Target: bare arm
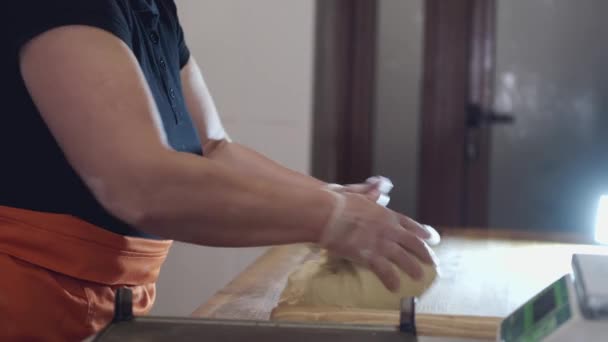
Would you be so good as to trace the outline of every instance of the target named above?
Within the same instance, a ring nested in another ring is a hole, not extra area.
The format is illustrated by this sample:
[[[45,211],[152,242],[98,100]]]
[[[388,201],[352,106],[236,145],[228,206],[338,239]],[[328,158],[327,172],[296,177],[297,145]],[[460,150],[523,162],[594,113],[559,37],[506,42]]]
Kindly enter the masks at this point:
[[[275,183],[280,182],[289,187],[321,188],[325,183],[312,177],[302,174],[284,167],[260,154],[242,145],[232,142],[225,131],[216,107],[196,60],[192,56],[181,72],[182,86],[189,111],[196,125],[199,135],[203,141],[206,157],[234,170],[245,177],[251,177],[263,179]],[[379,183],[349,185],[343,190],[346,192],[362,194],[374,202],[380,197]],[[403,215],[399,214],[400,219],[405,227],[407,227],[423,238],[429,238],[429,234],[420,224]]]
[[[197,244],[220,246],[245,246],[318,241],[322,229],[330,214],[333,200],[329,194],[313,188],[293,192],[289,186],[252,175],[246,179],[229,167],[215,160],[176,152],[167,147],[157,109],[138,64],[128,47],[116,37],[104,31],[84,26],[70,26],[52,30],[34,39],[22,49],[21,68],[27,86],[45,121],[72,165],[98,199],[112,214],[144,231],[165,237]]]
[[[195,59],[191,57],[188,63],[181,71],[182,85],[188,108],[203,142],[206,157],[235,170],[245,176],[259,177],[274,182],[281,182],[290,186],[319,188],[326,183],[314,178],[289,169],[242,145],[230,141],[224,129],[214,103]]]
[[[360,195],[331,193],[312,187],[302,187],[296,191],[288,184],[252,175],[246,177],[216,160],[173,151],[168,146],[160,128],[159,114],[135,57],[124,43],[107,32],[89,27],[71,26],[51,30],[34,39],[22,49],[21,68],[25,82],[43,118],[71,164],[102,205],[118,218],[146,232],[169,238],[201,245],[222,246],[251,246],[306,242],[319,242],[335,254],[367,264],[391,290],[400,285],[393,263],[415,277],[422,275],[417,259],[432,264],[432,255],[426,244],[402,225],[397,215]]]

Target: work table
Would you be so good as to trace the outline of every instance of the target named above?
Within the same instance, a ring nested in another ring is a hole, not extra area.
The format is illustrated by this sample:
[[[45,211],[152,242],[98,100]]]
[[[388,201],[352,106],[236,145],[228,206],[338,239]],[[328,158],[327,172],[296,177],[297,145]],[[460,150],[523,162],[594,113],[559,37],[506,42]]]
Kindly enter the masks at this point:
[[[608,250],[603,247],[571,243],[575,238],[555,235],[550,238],[555,242],[540,242],[538,236],[513,232],[466,229],[447,229],[443,231],[442,244],[434,249],[441,261],[440,269],[441,278],[418,302],[417,313],[444,315],[471,316],[501,319],[557,279],[570,271],[572,253],[608,254]],[[256,320],[269,320],[272,309],[276,306],[289,274],[305,261],[315,258],[316,254],[304,245],[290,245],[271,248],[223,289],[193,313],[195,317]]]

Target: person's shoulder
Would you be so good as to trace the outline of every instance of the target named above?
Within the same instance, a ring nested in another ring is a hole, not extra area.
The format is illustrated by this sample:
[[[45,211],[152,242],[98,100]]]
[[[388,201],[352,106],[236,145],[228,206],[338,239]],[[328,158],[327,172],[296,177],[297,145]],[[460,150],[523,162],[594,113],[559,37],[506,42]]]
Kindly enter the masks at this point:
[[[62,13],[68,15],[72,13],[83,11],[87,12],[91,12],[99,10],[116,10],[125,11],[129,9],[130,5],[130,0],[88,0],[84,1],[80,0],[21,0],[17,1],[8,1],[3,4],[4,13],[13,15],[18,14],[56,14]],[[41,11],[51,11],[45,13]]]
[[[5,13],[8,23],[10,37],[14,44],[18,48],[33,38],[49,30],[63,26],[78,25],[93,26],[109,32],[117,36],[123,40],[128,41],[130,33],[130,27],[128,14],[129,8],[129,0],[20,0],[18,1],[8,1]]]

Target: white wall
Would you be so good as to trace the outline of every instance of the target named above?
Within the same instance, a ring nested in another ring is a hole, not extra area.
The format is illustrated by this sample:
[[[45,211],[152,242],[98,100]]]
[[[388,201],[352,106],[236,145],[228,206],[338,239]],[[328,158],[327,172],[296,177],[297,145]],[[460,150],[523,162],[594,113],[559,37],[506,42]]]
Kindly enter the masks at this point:
[[[314,27],[314,0],[285,1],[281,0],[177,0],[183,26],[190,49],[201,66],[218,106],[227,130],[234,140],[254,148],[289,167],[304,172],[309,172],[311,140]],[[188,315],[262,253],[263,249],[247,249],[237,250],[208,248],[175,244],[159,278],[157,303],[153,315]]]

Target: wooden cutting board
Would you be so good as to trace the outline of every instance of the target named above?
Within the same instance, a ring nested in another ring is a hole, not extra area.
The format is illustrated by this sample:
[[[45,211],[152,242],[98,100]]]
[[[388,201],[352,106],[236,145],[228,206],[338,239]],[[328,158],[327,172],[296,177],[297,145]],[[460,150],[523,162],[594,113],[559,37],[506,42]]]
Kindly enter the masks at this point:
[[[271,319],[278,321],[337,323],[374,325],[399,326],[399,312],[393,311],[350,309],[322,308],[298,307],[279,307],[272,312]],[[419,336],[431,336],[495,340],[498,328],[502,319],[497,317],[462,316],[451,315],[423,314],[416,314],[416,328]]]
[[[538,242],[539,236],[528,237],[503,231],[471,230],[445,230],[442,244],[435,250],[441,261],[441,279],[419,301],[417,308],[418,326],[427,335],[435,336],[447,333],[453,337],[452,328],[458,331],[481,330],[483,336],[496,331],[498,317],[504,317],[561,276],[569,271],[572,253],[607,253],[608,249],[597,246],[555,242]],[[289,274],[306,261],[316,257],[305,245],[273,247],[192,315],[198,317],[255,320],[267,320],[276,306]],[[327,320],[337,317],[346,323],[367,322],[376,322],[384,324],[396,324],[398,317],[398,312],[342,312],[318,313],[307,311],[300,320]],[[571,239],[558,237],[562,241]],[[543,239],[552,238],[544,235]]]

